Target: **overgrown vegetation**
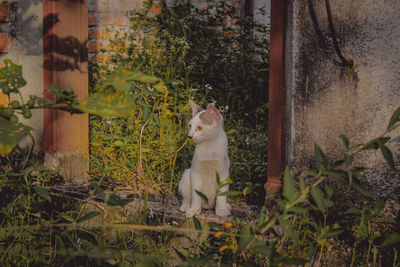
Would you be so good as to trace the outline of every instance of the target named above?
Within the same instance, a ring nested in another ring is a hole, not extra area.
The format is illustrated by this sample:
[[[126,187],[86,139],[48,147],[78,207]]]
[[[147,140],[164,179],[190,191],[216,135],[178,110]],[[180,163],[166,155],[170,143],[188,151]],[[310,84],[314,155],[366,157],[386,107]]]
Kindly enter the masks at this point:
[[[279,266],[285,264],[328,264],[333,255],[339,243],[352,250],[343,262],[352,266],[365,265],[384,266],[400,264],[398,256],[400,239],[398,222],[379,219],[380,214],[385,205],[385,200],[379,200],[372,206],[353,207],[345,211],[340,211],[341,206],[333,202],[334,190],[328,185],[331,176],[341,177],[362,195],[369,198],[369,193],[363,188],[361,176],[363,169],[353,164],[355,158],[361,151],[379,149],[391,168],[396,168],[391,151],[386,145],[390,139],[387,134],[400,126],[400,106],[394,113],[384,134],[364,144],[352,144],[345,136],[341,136],[346,151],[342,160],[331,162],[319,147],[315,145],[316,169],[297,179],[286,169],[284,177],[283,198],[278,201],[279,209],[275,214],[267,215],[267,209],[263,208],[256,222],[239,222],[232,219],[222,224],[212,223],[202,224],[197,218],[193,218],[194,229],[177,228],[178,223],[165,224],[165,218],[156,219],[156,228],[150,225],[154,220],[144,198],[142,208],[130,213],[122,209],[133,199],[120,199],[101,187],[103,178],[96,182],[91,182],[90,191],[86,199],[81,200],[58,194],[49,190],[50,185],[57,182],[57,174],[48,170],[28,167],[26,158],[18,158],[16,150],[3,159],[0,183],[0,224],[0,263],[6,266],[43,265],[130,266],[136,265],[157,266],[179,265],[183,266],[204,265],[266,265]],[[46,107],[79,112],[86,110],[109,115],[118,112],[130,114],[135,111],[125,105],[130,94],[124,94],[124,88],[134,82],[139,87],[145,84],[161,92],[165,90],[163,84],[158,80],[139,72],[117,70],[102,82],[103,86],[83,103],[76,100],[75,94],[68,89],[52,89],[59,96],[55,102],[48,102]],[[8,106],[1,108],[1,122],[5,122],[0,141],[3,147],[11,145],[8,133],[18,135],[18,131],[8,126],[13,123],[12,114],[5,113],[14,102],[9,102]],[[7,62],[4,71],[10,75],[4,78],[5,84],[10,85],[6,80],[20,81],[11,92],[6,89],[2,92],[19,94],[19,87],[24,85],[19,66]],[[341,225],[338,221],[337,214],[350,217],[351,225]],[[96,105],[92,104],[99,99],[105,100],[101,113]],[[109,212],[118,217],[110,222]],[[119,206],[122,215],[115,215]],[[48,100],[37,100],[35,104]],[[24,105],[15,110],[24,109]],[[338,209],[333,213],[332,208]]]
[[[145,203],[138,211],[129,213],[120,208],[122,215],[110,223],[109,213],[115,216],[118,209],[129,203],[133,199],[119,199],[101,187],[102,180],[91,182],[91,189],[86,199],[79,201],[55,194],[47,188],[58,179],[55,173],[30,167],[24,168],[3,164],[6,168],[1,173],[0,193],[2,206],[0,212],[0,263],[6,266],[38,265],[67,266],[169,266],[173,265],[188,266],[277,266],[310,264],[316,266],[335,264],[329,261],[337,255],[343,258],[339,263],[351,266],[398,266],[400,262],[398,255],[400,248],[400,230],[398,222],[379,218],[386,201],[379,200],[371,206],[352,207],[346,211],[340,211],[342,205],[333,201],[336,193],[328,184],[332,176],[342,177],[360,196],[369,197],[369,193],[362,186],[362,168],[353,164],[355,158],[361,151],[379,149],[390,166],[396,168],[393,157],[386,144],[391,139],[385,135],[400,125],[400,106],[393,114],[385,134],[363,144],[353,144],[344,136],[340,136],[347,151],[342,160],[330,161],[319,147],[315,145],[315,169],[295,178],[289,170],[285,170],[282,199],[278,200],[279,209],[273,214],[269,214],[264,206],[255,222],[240,222],[233,219],[221,224],[211,222],[203,224],[194,216],[191,229],[177,227],[177,223],[166,224],[162,218],[156,220],[157,227],[151,227],[152,219]],[[331,209],[339,209],[339,214],[350,219],[351,225],[338,224],[337,211],[333,213]],[[340,246],[350,249],[343,252]],[[98,204],[100,199],[104,204]]]
[[[189,221],[188,229],[172,219],[152,218],[145,197],[139,209],[124,209],[133,199],[117,197],[103,187],[104,180],[114,177],[127,180],[147,191],[165,190],[173,193],[175,184],[174,176],[184,164],[179,158],[190,154],[185,144],[185,125],[188,114],[187,99],[193,96],[205,102],[216,99],[229,106],[224,112],[227,124],[232,123],[231,141],[240,143],[231,146],[232,157],[246,157],[247,162],[239,162],[243,168],[236,172],[262,173],[266,166],[255,153],[264,146],[263,133],[249,131],[236,116],[253,108],[231,104],[238,100],[218,99],[218,95],[213,96],[216,85],[199,84],[199,91],[193,91],[192,79],[171,79],[134,62],[128,49],[125,58],[117,55],[109,60],[114,69],[100,69],[91,95],[84,101],[78,101],[72,89],[53,86],[49,89],[57,97],[53,100],[32,96],[26,102],[20,94],[20,88],[26,84],[22,76],[21,67],[7,60],[0,72],[0,87],[7,96],[16,95],[20,97],[19,101],[11,101],[0,110],[0,266],[246,266],[329,265],[332,258],[343,258],[342,263],[351,266],[400,266],[400,226],[398,221],[382,218],[385,200],[375,200],[363,185],[363,167],[355,164],[360,153],[378,149],[391,168],[398,169],[388,146],[390,132],[400,127],[400,107],[396,109],[389,121],[386,132],[364,144],[354,144],[344,136],[340,136],[345,149],[342,160],[331,161],[319,146],[315,145],[315,169],[294,176],[287,167],[284,176],[283,193],[275,212],[271,213],[264,207],[256,220],[240,222],[231,218],[225,223],[202,223],[196,217]],[[32,108],[53,108],[75,113],[89,112],[106,118],[92,117],[92,142],[101,142],[92,144],[93,159],[92,171],[97,179],[91,181],[84,199],[61,195],[51,189],[62,179],[55,171],[31,167],[30,154],[23,154],[17,143],[21,133],[29,133],[29,127],[20,124],[16,113],[28,119]],[[338,176],[352,193],[365,200],[365,204],[343,210],[342,200],[331,186],[330,180]],[[243,177],[234,187],[248,192],[254,187]],[[261,123],[263,117],[249,116],[253,124]],[[253,110],[254,114],[265,114],[261,104]],[[168,50],[149,52],[149,56],[161,55]],[[138,61],[147,65],[152,57]],[[105,158],[103,163],[99,158],[100,154]],[[248,145],[253,151],[245,152]],[[254,171],[252,166],[261,168]],[[160,19],[157,15],[150,19]],[[100,151],[101,144],[105,149]]]
[[[136,189],[157,192],[174,193],[182,172],[190,162],[192,154],[193,144],[185,143],[187,134],[187,122],[190,116],[188,100],[192,98],[202,105],[214,101],[222,112],[230,141],[231,173],[234,188],[248,194],[254,189],[251,201],[262,201],[262,181],[266,176],[267,116],[268,70],[269,47],[267,27],[248,17],[240,17],[237,3],[230,4],[224,1],[209,1],[204,9],[199,9],[187,3],[176,2],[167,5],[162,1],[158,5],[151,1],[145,1],[145,8],[140,11],[131,11],[128,15],[131,22],[129,31],[116,33],[109,48],[104,50],[102,56],[106,64],[100,64],[92,80],[94,84],[102,81],[113,68],[122,66],[130,70],[139,69],[147,74],[161,78],[165,82],[166,91],[159,95],[145,88],[138,90],[132,84],[131,91],[135,97],[136,117],[110,120],[106,118],[91,117],[91,168],[93,174],[99,174],[129,183]],[[155,15],[153,10],[158,10]]]

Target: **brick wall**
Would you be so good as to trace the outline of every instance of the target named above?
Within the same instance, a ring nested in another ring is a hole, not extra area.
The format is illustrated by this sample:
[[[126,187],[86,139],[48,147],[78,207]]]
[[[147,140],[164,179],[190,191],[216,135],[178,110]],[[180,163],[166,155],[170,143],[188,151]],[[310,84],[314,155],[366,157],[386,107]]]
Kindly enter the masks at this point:
[[[109,40],[113,38],[114,33],[112,33],[111,29],[122,32],[128,28],[129,20],[125,13],[131,10],[140,9],[143,5],[144,0],[88,0],[88,16],[89,30],[88,43],[89,61],[100,63],[105,60],[103,53],[101,51],[109,48]],[[269,0],[228,0],[227,2],[235,3],[243,11],[246,3],[250,3],[251,8],[255,9],[252,12],[257,19],[268,23],[269,11]],[[199,8],[204,8],[208,5],[207,0],[196,0],[191,2]],[[266,8],[267,12],[267,15],[261,16],[258,9],[262,7]],[[149,12],[158,13],[159,9],[153,7]],[[154,3],[159,2],[155,0]]]
[[[126,14],[128,11],[140,8],[142,4],[143,0],[89,0],[88,5],[88,19],[89,27],[88,46],[89,60],[93,62],[102,62],[104,59],[101,51],[109,46],[109,40],[113,38],[113,33],[107,30],[112,29],[122,31],[126,29],[129,24],[129,20]]]
[[[10,22],[13,20],[14,16],[14,9],[12,5],[8,2],[1,2],[0,5],[0,53],[2,54],[6,54],[9,52],[9,48],[12,48],[14,45],[14,38],[9,29],[10,27]],[[0,92],[0,106],[2,105],[6,105],[8,101],[7,96]]]
[[[13,32],[9,30],[10,26],[10,25],[14,18],[14,5],[7,1],[0,3],[0,53],[8,53],[9,49],[13,47],[14,45],[14,38],[12,33]]]

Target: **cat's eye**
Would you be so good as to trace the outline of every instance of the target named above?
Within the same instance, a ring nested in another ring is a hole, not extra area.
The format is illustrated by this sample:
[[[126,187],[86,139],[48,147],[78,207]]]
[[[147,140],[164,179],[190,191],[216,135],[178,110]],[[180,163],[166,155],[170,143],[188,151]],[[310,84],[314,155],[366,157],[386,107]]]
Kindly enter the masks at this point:
[[[201,131],[203,128],[200,126],[198,126],[197,129],[199,131]]]

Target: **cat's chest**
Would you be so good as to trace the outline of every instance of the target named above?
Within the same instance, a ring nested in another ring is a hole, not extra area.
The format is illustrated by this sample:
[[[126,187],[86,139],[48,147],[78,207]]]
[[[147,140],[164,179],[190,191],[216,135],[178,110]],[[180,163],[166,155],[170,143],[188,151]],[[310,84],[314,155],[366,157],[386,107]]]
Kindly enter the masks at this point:
[[[207,160],[207,161],[211,160],[215,160],[219,161],[224,159],[227,153],[228,152],[224,150],[226,149],[221,149],[215,146],[199,146],[197,147],[196,147],[194,155],[193,160],[200,161]]]

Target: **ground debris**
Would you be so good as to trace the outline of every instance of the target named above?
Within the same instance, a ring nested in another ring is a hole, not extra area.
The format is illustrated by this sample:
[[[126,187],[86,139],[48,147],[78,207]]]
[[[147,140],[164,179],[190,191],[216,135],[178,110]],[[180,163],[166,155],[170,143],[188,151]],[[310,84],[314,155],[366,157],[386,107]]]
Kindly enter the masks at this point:
[[[143,208],[147,208],[150,212],[150,216],[165,216],[165,214],[171,219],[184,220],[184,214],[179,211],[181,203],[177,196],[173,195],[145,194],[141,194],[128,190],[120,190],[116,191],[110,190],[105,190],[105,193],[110,194],[110,196],[119,199],[132,199],[132,201],[125,206],[125,209],[132,210],[143,210]],[[68,200],[81,201],[87,199],[90,195],[91,187],[86,185],[68,184],[61,185],[53,185],[49,187],[50,191],[50,195]],[[252,205],[248,205],[236,203],[230,203],[232,207],[231,211],[231,215],[235,220],[242,221],[255,220],[259,215],[260,211],[260,207]],[[229,218],[223,218],[215,215],[214,210],[205,210],[203,209],[200,215],[195,216],[203,221],[213,221],[222,223]],[[90,200],[100,204],[105,202],[99,194],[95,193]]]

